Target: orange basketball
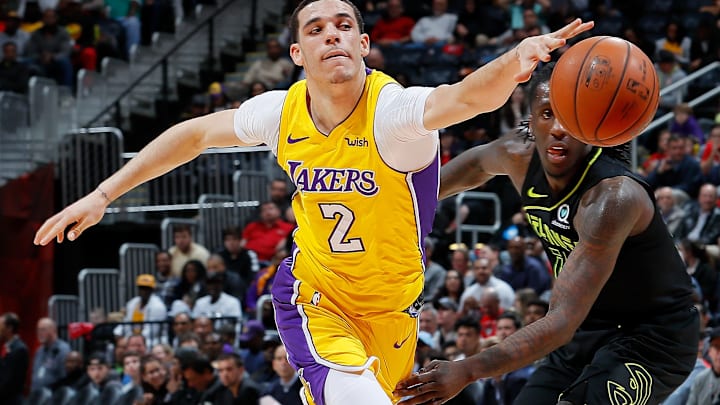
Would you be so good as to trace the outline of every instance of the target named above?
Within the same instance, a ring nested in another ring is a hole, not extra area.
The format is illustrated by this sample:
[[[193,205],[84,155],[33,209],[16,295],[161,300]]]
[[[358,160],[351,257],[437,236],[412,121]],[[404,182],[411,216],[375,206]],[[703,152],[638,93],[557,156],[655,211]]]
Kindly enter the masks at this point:
[[[585,143],[600,146],[616,146],[627,142],[640,133],[653,120],[659,101],[659,82],[652,62],[639,48],[624,39],[608,36],[597,36],[583,40],[572,46],[561,56],[553,70],[550,80],[550,101],[555,116],[573,137]]]

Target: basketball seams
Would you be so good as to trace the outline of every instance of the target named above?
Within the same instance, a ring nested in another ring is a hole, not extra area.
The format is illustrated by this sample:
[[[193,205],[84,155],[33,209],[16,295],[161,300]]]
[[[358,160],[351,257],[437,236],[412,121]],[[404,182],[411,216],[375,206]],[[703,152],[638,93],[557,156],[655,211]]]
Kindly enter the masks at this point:
[[[642,129],[646,127],[655,115],[645,116],[649,108],[656,108],[659,102],[659,92],[656,90],[659,86],[659,82],[656,70],[654,68],[651,64],[648,72],[651,72],[653,76],[652,85],[653,86],[651,92],[652,98],[645,106],[642,115],[622,132],[604,140],[601,142],[609,142],[620,137],[625,137],[628,131],[635,130],[639,134],[641,130],[639,130],[635,127],[644,117],[647,122],[644,125]],[[638,47],[636,51],[642,52]],[[612,141],[611,144],[615,144]]]
[[[609,113],[613,108],[619,92],[623,85],[625,81],[625,75],[627,71],[627,68],[630,62],[631,53],[631,49],[628,42],[625,41],[624,43],[626,47],[626,53],[621,74],[612,97],[609,101],[602,117],[599,121],[594,131],[593,136],[597,142],[604,142],[608,139],[599,139],[598,132],[604,123]]]
[[[581,133],[580,135],[584,138],[586,138],[580,122],[578,113],[579,109],[578,102],[578,97],[581,85],[581,79],[585,70],[585,65],[589,56],[591,52],[597,45],[599,43],[609,37],[598,37],[599,39],[591,45],[589,49],[585,53],[582,61],[580,65],[582,67],[578,71],[574,86],[572,105],[574,110],[574,114],[576,126],[577,130]]]

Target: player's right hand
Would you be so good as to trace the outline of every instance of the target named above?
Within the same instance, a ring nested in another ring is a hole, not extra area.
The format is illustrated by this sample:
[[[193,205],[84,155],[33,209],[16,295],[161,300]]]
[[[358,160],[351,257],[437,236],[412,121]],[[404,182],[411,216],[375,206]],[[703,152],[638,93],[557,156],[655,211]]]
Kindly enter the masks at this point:
[[[67,235],[68,240],[72,241],[78,238],[83,231],[99,222],[102,218],[109,202],[97,189],[81,199],[70,205],[57,214],[45,221],[36,234],[34,240],[34,244],[43,246],[48,244],[54,237],[58,243],[62,243],[65,237],[65,231],[69,225],[73,225]]]

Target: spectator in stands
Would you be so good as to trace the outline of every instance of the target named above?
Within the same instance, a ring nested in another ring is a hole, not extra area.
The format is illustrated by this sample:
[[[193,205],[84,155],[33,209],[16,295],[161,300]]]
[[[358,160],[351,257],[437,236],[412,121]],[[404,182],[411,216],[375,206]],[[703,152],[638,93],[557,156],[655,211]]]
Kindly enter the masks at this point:
[[[673,118],[670,123],[670,131],[674,134],[691,139],[694,145],[701,145],[705,143],[705,135],[693,113],[693,109],[686,103],[679,103],[673,109]]]
[[[718,394],[720,391],[720,328],[716,327],[710,332],[708,356],[712,367],[698,373],[690,389],[688,400],[686,405],[692,405],[717,404]]]
[[[219,255],[223,258],[227,269],[238,274],[246,285],[250,285],[252,281],[259,269],[257,254],[251,250],[245,249],[242,245],[242,230],[238,227],[233,226],[223,229],[223,249],[219,251]]]
[[[169,404],[173,393],[168,391],[169,371],[166,365],[159,359],[151,355],[146,355],[141,358],[139,372],[142,378],[142,386],[144,393],[143,395],[144,405],[154,405]]]
[[[208,358],[199,352],[195,351],[190,351],[180,359],[181,365],[182,375],[186,383],[184,388],[176,392],[172,397],[171,403],[175,405],[192,405],[208,403],[215,403],[219,404],[228,402],[221,402],[220,397],[224,388],[221,382],[216,376],[213,368]]]
[[[487,338],[496,334],[498,317],[504,313],[504,309],[500,306],[500,301],[499,296],[496,290],[492,288],[488,288],[482,293],[482,297],[479,303],[480,323],[480,333],[482,338]]]
[[[179,348],[179,337],[184,334],[192,331],[193,324],[190,314],[187,312],[180,312],[173,317],[172,329],[175,336],[172,343],[172,348]]]
[[[549,310],[549,306],[548,302],[541,299],[537,299],[539,300],[532,301],[528,303],[523,319],[523,325],[526,326],[532,323],[545,316]]]
[[[289,209],[291,209],[291,201],[292,197],[288,187],[287,181],[283,178],[274,178],[269,184],[269,195],[270,201],[274,202],[279,209],[284,220],[287,220],[285,213]]]
[[[414,20],[404,14],[404,9],[402,0],[389,0],[381,17],[374,26],[370,34],[371,42],[383,47],[392,46],[398,46],[410,41],[411,32],[415,24]]]
[[[463,285],[468,286],[474,282],[474,274],[470,270],[470,252],[465,244],[457,244],[457,246],[450,246],[451,254],[451,269],[457,271],[463,279]]]
[[[206,294],[206,287],[205,283],[207,275],[207,271],[205,265],[198,260],[190,260],[182,266],[180,281],[176,290],[176,294],[170,311],[171,315],[181,312],[190,312],[198,298]]]
[[[125,43],[126,47],[125,52],[129,52],[133,45],[139,45],[141,37],[141,24],[139,16],[141,6],[140,1],[132,0],[104,0],[106,8],[109,8],[109,14],[110,18],[120,23],[124,30]]]
[[[243,332],[239,338],[241,346],[241,354],[247,371],[251,374],[262,368],[265,362],[265,356],[263,351],[264,343],[265,328],[261,321],[251,319],[243,326]]]
[[[708,334],[703,326],[701,324],[701,331],[699,335],[698,348],[698,354],[694,368],[683,383],[672,392],[660,405],[686,405],[688,400],[691,388],[698,374],[703,371],[709,368],[709,365],[703,356],[703,348],[707,338]],[[702,314],[701,310],[698,311]]]
[[[662,129],[658,135],[657,142],[657,146],[654,152],[648,156],[646,160],[643,163],[640,173],[646,176],[651,172],[656,169],[659,165],[667,156],[668,143],[671,136],[669,129]]]
[[[461,297],[465,289],[465,285],[462,277],[458,271],[453,269],[449,269],[446,275],[444,284],[437,292],[432,302],[437,302],[441,299],[446,297],[451,300],[458,306]]]
[[[708,308],[717,308],[718,300],[718,272],[711,261],[709,256],[705,247],[696,241],[692,241],[687,239],[682,239],[679,244],[679,250],[684,261],[689,275],[696,280],[701,290],[703,301],[707,303]]]
[[[661,50],[657,56],[656,71],[658,75],[660,90],[685,78],[687,74],[679,65],[674,54],[666,50]],[[660,116],[672,110],[675,106],[683,101],[687,91],[687,86],[685,85],[660,97],[659,107],[656,116]]]
[[[436,350],[440,348],[440,333],[438,321],[438,314],[436,309],[431,304],[427,303],[421,307],[419,317],[419,330],[426,332],[429,334],[432,341],[429,346]]]
[[[160,343],[153,346],[150,352],[152,355],[165,364],[169,363],[173,356],[173,348],[169,345],[164,343]]]
[[[477,319],[472,317],[463,317],[456,322],[455,329],[457,338],[456,343],[459,353],[455,359],[460,360],[473,355],[479,352],[481,347],[480,344],[480,325]]]
[[[123,386],[123,390],[128,391],[132,386],[141,386],[140,365],[140,359],[142,355],[137,352],[128,350],[124,353],[122,361],[123,366],[121,378],[120,380]]]
[[[198,336],[200,345],[207,335],[213,332],[214,327],[212,322],[208,316],[203,315],[195,318],[193,322],[193,333]]]
[[[448,0],[432,0],[432,15],[423,17],[418,20],[411,32],[411,38],[414,43],[429,46],[440,46],[451,41],[456,27],[458,16],[448,12]]]
[[[459,307],[464,308],[467,300],[471,299],[477,303],[481,301],[484,292],[489,288],[493,288],[498,294],[500,301],[500,305],[504,308],[509,309],[513,307],[515,300],[515,293],[513,289],[507,282],[495,277],[492,273],[492,269],[490,266],[490,261],[486,258],[481,258],[474,261],[472,270],[475,277],[475,282],[465,289],[460,299]]]
[[[503,266],[499,278],[505,281],[515,290],[517,290],[528,287],[533,288],[539,296],[551,287],[551,280],[547,270],[537,259],[531,257],[527,257],[525,247],[524,237],[516,236],[508,241],[507,248],[510,258],[510,263]]]
[[[25,49],[25,55],[33,66],[38,72],[44,76],[52,78],[60,85],[72,87],[73,83],[73,69],[70,58],[71,46],[71,39],[65,28],[58,25],[56,13],[54,9],[46,9],[43,13],[43,26],[39,29],[32,33]]]
[[[270,90],[263,82],[259,81],[255,81],[248,86],[248,98],[251,98],[263,93],[264,93]],[[233,108],[236,108],[239,106],[239,103],[238,105]]]
[[[231,404],[258,404],[258,400],[260,396],[260,387],[251,379],[246,376],[243,360],[237,353],[225,353],[218,358],[217,365],[217,369],[220,381],[225,388],[218,393],[218,403]]]
[[[0,46],[4,46],[6,43],[11,42],[15,43],[16,47],[16,51],[18,55],[24,55],[26,45],[30,38],[30,35],[27,31],[20,29],[21,23],[21,19],[16,11],[9,11],[5,23],[5,28],[0,34]]]
[[[425,265],[425,272],[424,274],[425,278],[423,295],[426,297],[433,297],[444,283],[447,271],[439,264],[433,261],[432,260],[435,244],[434,240],[429,236],[424,238],[424,255],[423,257]]]
[[[65,375],[65,359],[70,350],[68,343],[58,338],[57,331],[57,327],[54,321],[49,318],[40,318],[37,323],[37,338],[40,345],[35,353],[32,368],[32,373],[31,390],[35,390],[48,387],[64,377]]]
[[[254,313],[257,308],[257,302],[260,297],[267,294],[270,294],[272,285],[275,278],[278,267],[283,259],[287,256],[287,252],[281,245],[277,251],[271,262],[257,274],[255,278],[249,286],[245,299],[245,306],[248,313]]]
[[[685,207],[686,214],[685,219],[678,229],[677,234],[678,238],[686,238],[693,241],[697,241],[703,244],[717,244],[720,236],[720,209],[716,205],[718,195],[716,186],[706,183],[701,187],[696,201],[689,204]]]
[[[167,309],[164,302],[154,293],[156,282],[154,277],[150,274],[142,274],[137,277],[136,282],[138,292],[138,296],[134,297],[127,302],[124,322],[158,322],[167,320]],[[160,343],[164,338],[162,325],[156,324],[152,325],[148,324],[137,324],[132,326],[126,326],[124,334],[132,333],[137,334],[141,333],[151,344]],[[122,328],[115,334],[122,334],[118,332],[124,329]]]
[[[26,65],[18,60],[18,56],[17,45],[13,42],[5,42],[2,47],[3,55],[0,65],[0,91],[10,91],[23,94],[27,92],[30,75],[30,71]]]
[[[127,337],[123,335],[124,336],[116,336],[113,349],[113,357],[114,365],[113,363],[114,370],[118,373],[122,373],[123,364],[122,360],[124,355],[127,350]]]
[[[248,286],[240,277],[237,273],[227,271],[225,263],[222,257],[218,254],[212,254],[209,258],[207,264],[208,273],[223,273],[225,280],[223,290],[226,293],[240,300],[241,302],[245,295]]]
[[[208,98],[206,107],[205,114],[215,112],[222,111],[232,107],[232,101],[227,94],[223,85],[219,82],[213,82],[209,85],[207,94]]]
[[[100,352],[95,352],[88,358],[87,367],[87,374],[92,384],[98,391],[102,391],[107,385],[114,385],[119,387],[118,376],[113,372],[111,370],[104,353]]]
[[[251,64],[243,79],[243,83],[248,86],[253,82],[258,81],[263,82],[268,89],[274,89],[287,86],[294,68],[293,63],[287,58],[283,56],[284,50],[277,39],[271,38],[266,41],[266,49],[267,57],[257,60]]]
[[[439,334],[439,343],[442,348],[444,346],[449,342],[456,340],[455,324],[458,319],[458,311],[457,313],[458,306],[454,301],[449,298],[445,297],[434,303],[437,313],[437,318]]]
[[[720,51],[720,39],[718,36],[718,28],[715,24],[714,19],[710,18],[706,15],[702,15],[697,29],[691,39],[690,52],[690,62],[688,66],[688,72],[693,72],[719,59]]]
[[[458,15],[458,18],[454,33],[457,40],[465,45],[468,49],[475,49],[477,36],[483,31],[483,25],[484,19],[477,0],[464,0],[463,6]]]
[[[223,351],[223,343],[219,333],[213,332],[205,336],[205,337],[201,344],[200,351],[208,357],[211,362],[215,362],[222,353]]]
[[[266,201],[260,205],[260,220],[249,223],[243,231],[243,243],[244,247],[255,252],[261,262],[267,263],[271,261],[279,244],[285,240],[294,228],[293,225],[282,220],[280,216],[280,211],[277,205],[271,201]]]
[[[515,299],[513,307],[507,309],[512,309],[519,317],[523,317],[529,303],[530,302],[538,299],[538,296],[534,289],[530,288],[523,288],[515,291]]]
[[[13,405],[22,405],[22,399],[29,362],[29,354],[27,346],[19,337],[19,332],[20,320],[16,314],[7,312],[0,317],[0,396],[4,404]]]
[[[65,357],[64,367],[65,369],[65,373],[64,377],[56,381],[48,387],[53,391],[54,391],[62,387],[67,387],[78,390],[86,385],[89,381],[84,365],[83,355],[77,351],[70,351]]]
[[[500,133],[504,134],[519,127],[520,123],[528,117],[529,107],[527,102],[524,88],[521,86],[517,86],[511,95],[510,98],[500,110]]]
[[[137,352],[141,357],[147,354],[147,344],[144,336],[139,334],[135,335],[128,336],[127,343],[127,351]]]
[[[278,404],[285,405],[302,405],[303,403],[299,395],[302,384],[295,370],[289,363],[287,359],[287,353],[284,345],[280,344],[274,350],[272,361],[272,367],[278,377],[263,394],[264,398],[269,404],[274,405]],[[268,397],[274,399],[277,403],[271,403]]]
[[[710,176],[714,168],[720,164],[720,124],[714,124],[709,131],[708,136],[708,140],[702,148],[700,154],[700,165],[703,176]],[[710,180],[713,184],[720,184],[720,182],[717,182]]]
[[[659,187],[655,192],[655,197],[659,211],[663,219],[667,226],[668,230],[672,235],[676,235],[678,229],[684,220],[685,216],[685,211],[676,205],[675,198],[673,194],[673,189],[670,187]]]
[[[197,300],[193,309],[193,317],[196,318],[203,316],[214,317],[235,317],[239,319],[242,317],[242,311],[240,301],[236,298],[222,291],[226,279],[224,272],[208,273],[207,286],[208,295],[202,297]]]
[[[189,349],[199,351],[202,345],[202,341],[200,337],[196,333],[192,332],[188,332],[178,336],[178,349],[184,349],[182,350]]]
[[[685,35],[683,27],[677,22],[672,20],[665,26],[665,33],[664,37],[657,39],[655,43],[656,58],[660,58],[660,51],[669,51],[682,66],[687,66],[690,61],[690,57],[691,39]]]
[[[194,242],[191,229],[188,225],[181,224],[174,226],[173,231],[174,245],[168,250],[172,258],[172,274],[180,277],[184,264],[190,260],[199,260],[204,267],[210,254],[205,247]]]
[[[155,261],[156,273],[155,277],[157,286],[156,293],[160,299],[164,302],[167,308],[169,309],[175,297],[175,291],[180,281],[178,276],[173,276],[171,267],[172,261],[171,255],[166,251],[158,251],[155,256]]]
[[[650,171],[646,179],[649,185],[654,189],[664,186],[680,189],[692,197],[696,196],[701,180],[701,175],[700,166],[697,160],[686,153],[685,140],[680,137],[672,134],[668,142],[667,157],[660,162],[654,170]]]

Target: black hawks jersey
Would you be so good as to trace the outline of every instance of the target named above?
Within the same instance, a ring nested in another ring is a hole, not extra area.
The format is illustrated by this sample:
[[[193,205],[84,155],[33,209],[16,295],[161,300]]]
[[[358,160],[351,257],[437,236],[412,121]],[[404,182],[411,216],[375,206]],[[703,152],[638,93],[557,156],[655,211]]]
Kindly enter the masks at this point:
[[[658,210],[645,231],[627,239],[621,249],[613,272],[590,311],[588,318],[603,321],[651,322],[651,316],[666,314],[670,311],[687,311],[691,304],[692,286],[684,265]],[[529,225],[541,240],[556,277],[560,274],[566,261],[579,239],[573,223],[580,201],[585,192],[604,179],[619,176],[627,176],[641,184],[647,191],[654,204],[654,196],[648,185],[617,161],[603,154],[602,148],[594,148],[587,156],[576,176],[561,193],[553,197],[537,152],[534,152],[521,192],[521,201],[526,213]]]

